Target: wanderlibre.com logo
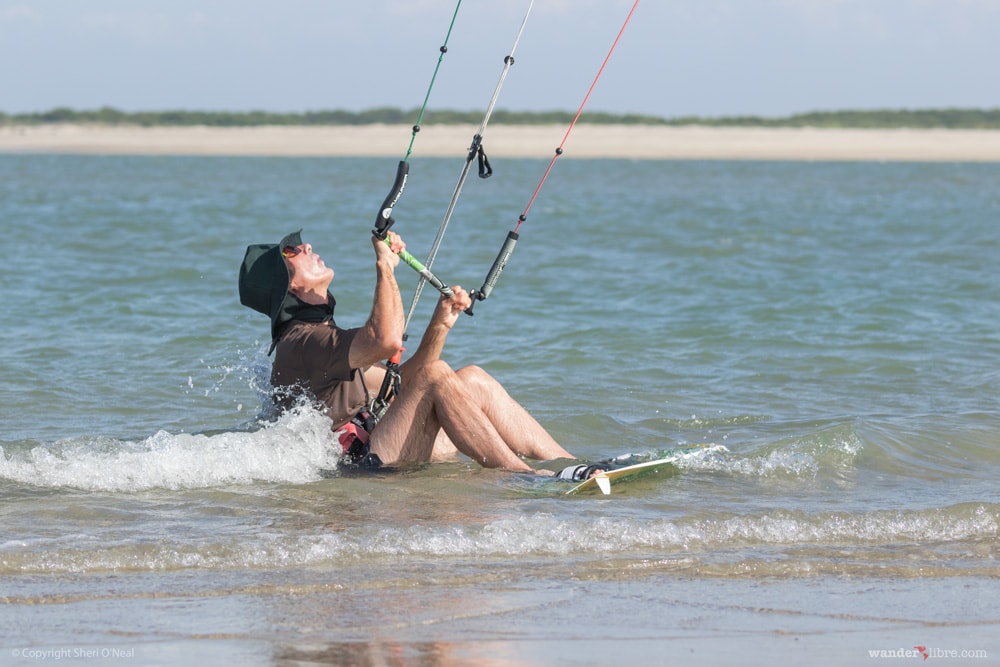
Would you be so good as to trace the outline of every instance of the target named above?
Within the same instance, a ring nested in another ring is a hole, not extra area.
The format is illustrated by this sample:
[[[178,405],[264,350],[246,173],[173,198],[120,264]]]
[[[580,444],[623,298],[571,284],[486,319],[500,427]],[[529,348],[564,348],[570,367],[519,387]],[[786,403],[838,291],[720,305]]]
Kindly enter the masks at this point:
[[[984,659],[988,657],[987,651],[983,649],[946,649],[921,645],[916,645],[911,648],[879,649],[868,649],[868,658],[906,658],[911,659],[916,658],[925,661],[931,658],[968,659]]]

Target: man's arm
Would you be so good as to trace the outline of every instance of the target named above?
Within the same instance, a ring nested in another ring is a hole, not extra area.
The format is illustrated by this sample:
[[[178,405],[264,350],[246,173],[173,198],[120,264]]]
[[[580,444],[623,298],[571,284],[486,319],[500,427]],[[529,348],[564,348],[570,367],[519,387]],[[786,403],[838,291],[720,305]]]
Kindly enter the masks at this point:
[[[442,296],[439,301],[415,354],[400,367],[401,372],[405,381],[407,372],[412,372],[422,366],[439,359],[441,355],[448,334],[461,313],[471,306],[471,298],[465,290],[456,284],[452,289],[454,293],[451,297]]]
[[[399,261],[398,253],[405,248],[405,244],[394,232],[389,232],[389,244],[382,240],[373,237],[376,259],[376,281],[372,312],[366,323],[354,337],[349,352],[349,363],[352,368],[363,368],[388,358],[395,354],[401,349],[404,325],[404,316],[401,295],[393,272]]]

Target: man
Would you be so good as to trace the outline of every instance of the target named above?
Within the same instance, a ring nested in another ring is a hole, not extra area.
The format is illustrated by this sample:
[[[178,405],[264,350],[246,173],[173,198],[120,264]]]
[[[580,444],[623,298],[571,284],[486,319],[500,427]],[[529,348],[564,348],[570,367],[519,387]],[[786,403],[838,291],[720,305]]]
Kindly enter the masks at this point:
[[[454,285],[454,296],[440,298],[416,353],[400,367],[400,390],[376,425],[357,416],[366,414],[387,373],[381,362],[400,352],[404,330],[403,304],[394,273],[406,244],[392,231],[384,242],[373,237],[376,271],[374,303],[369,318],[361,328],[341,330],[333,320],[334,299],[329,289],[335,273],[297,232],[285,236],[279,244],[249,245],[239,274],[241,303],[271,317],[273,362],[271,378],[279,404],[287,405],[302,393],[324,403],[335,431],[352,434],[345,446],[355,439],[367,449],[354,450],[356,460],[367,466],[440,460],[461,452],[486,467],[550,475],[551,471],[532,469],[522,458],[547,460],[572,457],[485,370],[471,365],[455,371],[440,358],[446,336],[462,312],[472,304],[468,292]],[[570,477],[585,478],[593,466],[571,466]]]

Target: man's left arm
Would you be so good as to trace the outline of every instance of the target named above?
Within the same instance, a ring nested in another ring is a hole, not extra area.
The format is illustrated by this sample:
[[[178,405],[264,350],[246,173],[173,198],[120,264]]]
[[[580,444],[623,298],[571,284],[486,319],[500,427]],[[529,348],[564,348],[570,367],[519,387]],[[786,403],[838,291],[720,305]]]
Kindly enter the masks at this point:
[[[471,298],[465,290],[456,284],[452,289],[454,293],[451,297],[442,296],[439,301],[415,354],[399,367],[405,381],[407,372],[412,372],[422,366],[440,359],[447,336],[462,312],[472,305]]]

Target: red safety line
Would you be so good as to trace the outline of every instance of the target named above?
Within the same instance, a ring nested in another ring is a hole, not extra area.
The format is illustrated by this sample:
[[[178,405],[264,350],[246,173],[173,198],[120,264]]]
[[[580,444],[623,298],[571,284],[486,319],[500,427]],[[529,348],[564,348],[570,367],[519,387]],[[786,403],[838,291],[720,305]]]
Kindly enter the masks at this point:
[[[521,225],[525,220],[537,196],[558,158],[563,152],[563,148],[585,107],[610,58],[617,46],[637,7],[640,0],[636,0],[629,13],[583,100],[574,118],[568,128],[561,142],[557,148],[549,164],[523,212],[519,217],[514,233],[518,232]]]

